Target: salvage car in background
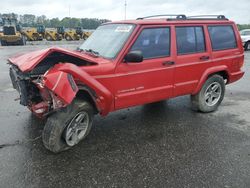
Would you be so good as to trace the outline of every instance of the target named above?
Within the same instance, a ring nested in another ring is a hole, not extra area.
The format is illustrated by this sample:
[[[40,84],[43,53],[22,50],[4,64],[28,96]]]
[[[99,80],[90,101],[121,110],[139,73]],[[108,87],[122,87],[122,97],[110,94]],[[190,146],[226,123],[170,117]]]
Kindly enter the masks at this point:
[[[249,50],[250,50],[250,29],[243,29],[245,30],[241,30],[240,33],[243,44],[243,46],[246,51]]]

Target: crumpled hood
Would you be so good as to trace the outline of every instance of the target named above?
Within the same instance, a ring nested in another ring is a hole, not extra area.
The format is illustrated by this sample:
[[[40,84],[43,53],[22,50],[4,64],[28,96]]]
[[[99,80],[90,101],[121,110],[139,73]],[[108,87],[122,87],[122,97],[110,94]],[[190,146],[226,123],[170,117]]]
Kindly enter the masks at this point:
[[[58,52],[69,55],[97,64],[99,58],[94,57],[81,53],[78,52],[56,47],[52,47],[47,49],[35,51],[21,55],[19,55],[9,58],[8,61],[13,64],[17,66],[22,72],[26,72],[30,71],[45,58],[50,54],[54,52]],[[106,60],[102,59],[102,62],[109,61],[107,60]]]

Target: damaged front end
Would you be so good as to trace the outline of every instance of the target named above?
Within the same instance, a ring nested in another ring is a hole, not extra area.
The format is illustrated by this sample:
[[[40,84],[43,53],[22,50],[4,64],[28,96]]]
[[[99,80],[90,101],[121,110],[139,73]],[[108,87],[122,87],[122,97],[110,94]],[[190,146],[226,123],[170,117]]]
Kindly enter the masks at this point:
[[[38,75],[30,73],[24,73],[19,70],[15,65],[11,65],[10,70],[10,77],[14,88],[19,92],[20,98],[20,104],[26,106],[37,116],[41,118],[58,109],[66,106],[71,103],[75,96],[78,91],[78,88],[73,78],[70,74],[57,70],[53,68],[49,69],[46,73],[42,75]]]
[[[20,103],[25,106],[27,106],[37,117],[43,117],[57,110],[70,104],[77,94],[79,89],[76,84],[87,86],[83,89],[92,97],[90,97],[95,105],[98,112],[102,115],[107,115],[113,107],[113,97],[110,91],[85,71],[80,68],[83,66],[94,66],[99,65],[93,60],[96,58],[85,58],[81,53],[57,48],[51,48],[13,57],[9,59],[10,69],[10,75],[13,86],[20,94]]]

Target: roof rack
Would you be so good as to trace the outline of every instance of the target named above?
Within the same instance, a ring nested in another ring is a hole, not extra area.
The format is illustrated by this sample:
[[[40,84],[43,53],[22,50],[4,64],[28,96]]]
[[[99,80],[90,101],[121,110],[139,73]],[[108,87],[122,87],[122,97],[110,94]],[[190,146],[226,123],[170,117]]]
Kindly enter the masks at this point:
[[[170,17],[166,19],[169,21],[174,20],[229,20],[223,15],[199,15],[191,16],[187,16],[183,14],[163,14],[161,15],[155,15],[143,17],[137,18],[137,20],[141,20],[149,18],[162,17]]]
[[[229,20],[223,15],[196,15],[194,16],[188,16],[187,19],[192,20],[192,19],[197,20],[197,19],[200,20],[212,20],[210,19],[215,20]]]
[[[182,14],[163,14],[161,15],[154,15],[150,16],[142,17],[137,18],[136,20],[141,20],[149,18],[162,17],[174,17],[174,19],[186,19],[187,18],[186,15]]]

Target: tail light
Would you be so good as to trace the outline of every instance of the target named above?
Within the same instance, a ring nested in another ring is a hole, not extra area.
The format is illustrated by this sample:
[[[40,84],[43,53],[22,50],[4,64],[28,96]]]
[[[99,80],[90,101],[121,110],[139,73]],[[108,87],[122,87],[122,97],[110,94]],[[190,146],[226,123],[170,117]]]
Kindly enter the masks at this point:
[[[244,54],[243,57],[240,59],[239,64],[239,65],[240,70],[243,66],[244,64]]]

